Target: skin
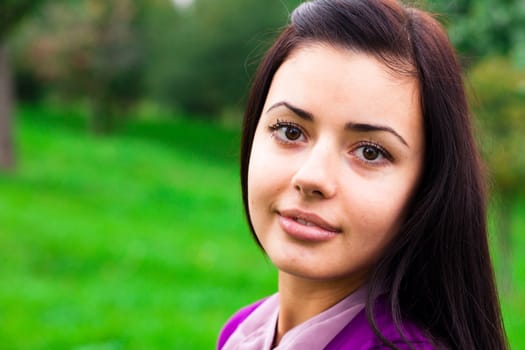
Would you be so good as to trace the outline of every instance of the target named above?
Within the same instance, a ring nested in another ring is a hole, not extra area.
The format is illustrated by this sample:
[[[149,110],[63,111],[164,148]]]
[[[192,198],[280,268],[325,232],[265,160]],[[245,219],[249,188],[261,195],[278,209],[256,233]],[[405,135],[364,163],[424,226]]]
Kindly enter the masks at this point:
[[[316,43],[296,49],[277,71],[272,82],[254,138],[248,174],[248,196],[250,216],[255,232],[265,251],[279,270],[280,309],[275,341],[276,345],[287,331],[339,302],[365,283],[371,269],[395,234],[402,218],[405,205],[413,192],[421,172],[424,153],[423,129],[417,79],[395,75],[374,57],[337,47]]]

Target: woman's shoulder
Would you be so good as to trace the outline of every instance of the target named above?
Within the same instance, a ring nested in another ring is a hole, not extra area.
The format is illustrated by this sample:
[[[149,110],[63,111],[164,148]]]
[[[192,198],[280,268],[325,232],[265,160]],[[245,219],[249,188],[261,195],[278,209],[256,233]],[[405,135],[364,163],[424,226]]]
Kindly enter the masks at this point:
[[[264,298],[242,308],[232,315],[229,319],[225,324],[220,332],[218,340],[217,349],[221,349],[229,338],[242,322],[259,306],[268,298]]]
[[[374,311],[375,322],[378,330],[380,331],[384,338],[396,346],[400,350],[410,349],[425,350],[438,349],[431,339],[422,328],[407,320],[402,321],[400,326],[402,334],[400,332],[394,321],[391,313],[384,300],[379,300],[376,304]],[[327,350],[346,349],[357,349],[361,350],[382,349],[389,349],[375,333],[373,327],[368,320],[365,308],[350,322],[343,329],[329,344],[326,348]]]

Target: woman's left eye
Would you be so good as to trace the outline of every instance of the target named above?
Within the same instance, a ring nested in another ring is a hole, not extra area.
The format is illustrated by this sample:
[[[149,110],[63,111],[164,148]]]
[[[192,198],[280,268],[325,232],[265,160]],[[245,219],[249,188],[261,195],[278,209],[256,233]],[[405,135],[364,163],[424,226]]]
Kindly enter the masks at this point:
[[[274,125],[270,126],[270,131],[271,129],[273,135],[280,141],[285,143],[289,143],[300,142],[304,141],[305,137],[304,133],[300,127],[291,123],[287,123],[279,122]]]
[[[363,144],[356,148],[353,152],[359,159],[367,163],[373,163],[371,164],[381,163],[387,160],[391,160],[390,154],[379,145],[371,144]]]

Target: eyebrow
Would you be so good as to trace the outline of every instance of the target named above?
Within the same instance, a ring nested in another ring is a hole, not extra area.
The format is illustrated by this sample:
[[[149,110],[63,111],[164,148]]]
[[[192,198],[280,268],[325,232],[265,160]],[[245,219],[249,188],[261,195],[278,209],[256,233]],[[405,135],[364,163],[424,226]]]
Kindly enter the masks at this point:
[[[398,138],[404,145],[408,147],[408,144],[403,137],[399,134],[393,129],[389,127],[385,126],[368,124],[362,123],[355,123],[349,122],[345,124],[345,129],[347,130],[351,130],[359,132],[388,132],[392,134]]]
[[[285,101],[281,101],[276,103],[270,107],[266,110],[266,113],[270,112],[273,109],[283,106],[290,110],[295,114],[301,118],[308,121],[313,121],[314,119],[313,114],[302,109],[294,106]]]
[[[345,130],[349,130],[359,132],[386,132],[390,133],[398,138],[405,146],[409,147],[408,144],[404,138],[392,128],[387,126],[362,123],[347,122],[345,125]],[[302,109],[294,106],[285,101],[281,101],[274,104],[266,110],[266,113],[278,107],[285,107],[301,118],[308,121],[314,121],[314,115]]]

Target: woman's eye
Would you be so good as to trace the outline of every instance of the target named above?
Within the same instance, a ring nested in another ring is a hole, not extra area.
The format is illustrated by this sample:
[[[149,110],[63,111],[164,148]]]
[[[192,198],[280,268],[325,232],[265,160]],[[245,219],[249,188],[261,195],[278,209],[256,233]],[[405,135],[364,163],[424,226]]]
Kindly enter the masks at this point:
[[[356,148],[354,152],[357,157],[364,161],[368,163],[381,163],[386,160],[391,160],[390,155],[381,147],[377,145],[366,144],[360,146]]]
[[[301,130],[296,127],[290,126],[286,126],[280,129],[280,134],[289,140],[294,141],[298,140],[302,135],[302,134]]]
[[[285,142],[302,142],[305,137],[303,131],[299,127],[292,124],[284,123],[278,123],[270,127],[273,133],[280,141]]]
[[[370,146],[364,146],[361,152],[362,152],[363,159],[364,158],[369,161],[373,161],[380,157],[381,155],[380,151],[374,147]]]

